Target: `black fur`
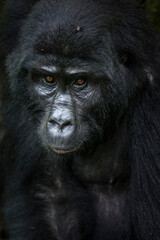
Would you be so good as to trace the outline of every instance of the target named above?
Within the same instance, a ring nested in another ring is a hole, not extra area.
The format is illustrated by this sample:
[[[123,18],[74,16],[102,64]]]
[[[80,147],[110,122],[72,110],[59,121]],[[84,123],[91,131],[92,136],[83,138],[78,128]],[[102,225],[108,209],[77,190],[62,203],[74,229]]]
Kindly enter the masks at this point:
[[[116,240],[160,240],[160,117],[159,72],[155,42],[155,38],[146,25],[141,11],[127,1],[107,0],[43,0],[39,1],[29,0],[8,0],[4,7],[0,28],[0,68],[3,121],[5,133],[1,146],[1,204],[5,219],[5,228],[11,238],[18,240]],[[50,136],[49,130],[44,130],[43,126],[48,123],[51,113],[58,107],[59,101],[70,114],[73,121],[74,134],[71,138]],[[62,70],[54,75],[60,87],[56,94],[45,84],[40,72],[35,74],[35,69],[44,66],[53,66]],[[67,77],[63,70],[71,68],[83,68],[88,73],[82,74],[88,85],[79,90],[70,84],[72,76]],[[52,140],[57,148],[78,147],[73,152],[60,154],[50,149]],[[58,99],[59,95],[63,97],[63,101]]]

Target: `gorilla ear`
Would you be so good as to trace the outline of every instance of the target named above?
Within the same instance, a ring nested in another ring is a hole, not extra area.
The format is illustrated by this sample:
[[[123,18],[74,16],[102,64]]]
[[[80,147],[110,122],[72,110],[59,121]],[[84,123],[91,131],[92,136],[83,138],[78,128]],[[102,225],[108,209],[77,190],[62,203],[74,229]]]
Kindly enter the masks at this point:
[[[122,65],[126,65],[128,58],[128,54],[125,52],[121,53],[119,53],[118,58],[120,64]]]
[[[120,53],[119,51],[118,58],[120,65],[127,67],[129,67],[135,65],[135,63],[136,61],[134,56],[132,56],[134,55],[126,51],[121,51]]]
[[[118,58],[120,65],[127,67],[133,66],[135,63],[135,59],[133,55],[129,53],[125,52],[122,52],[118,54]],[[154,77],[150,68],[145,68],[144,70],[146,77],[149,81],[151,83],[153,83]]]

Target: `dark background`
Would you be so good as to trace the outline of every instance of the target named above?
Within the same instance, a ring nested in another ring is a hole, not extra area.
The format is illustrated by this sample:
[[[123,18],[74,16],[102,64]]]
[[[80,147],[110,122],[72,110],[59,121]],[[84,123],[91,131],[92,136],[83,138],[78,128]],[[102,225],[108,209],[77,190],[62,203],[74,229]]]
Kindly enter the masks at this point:
[[[160,0],[148,0],[144,1],[144,4],[143,4],[145,8],[144,10],[146,11],[147,17],[149,21],[156,30],[157,31],[160,33]]]

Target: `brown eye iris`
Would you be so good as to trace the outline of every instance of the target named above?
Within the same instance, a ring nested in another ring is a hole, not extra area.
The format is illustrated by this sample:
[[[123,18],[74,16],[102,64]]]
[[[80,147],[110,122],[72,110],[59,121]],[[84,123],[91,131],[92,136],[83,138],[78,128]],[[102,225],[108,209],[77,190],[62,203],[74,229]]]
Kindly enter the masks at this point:
[[[77,81],[76,79],[75,85],[80,86],[84,85],[86,82],[84,79],[78,79]]]
[[[48,77],[45,77],[45,81],[50,84],[56,83],[55,82],[54,77],[50,76],[46,76]]]

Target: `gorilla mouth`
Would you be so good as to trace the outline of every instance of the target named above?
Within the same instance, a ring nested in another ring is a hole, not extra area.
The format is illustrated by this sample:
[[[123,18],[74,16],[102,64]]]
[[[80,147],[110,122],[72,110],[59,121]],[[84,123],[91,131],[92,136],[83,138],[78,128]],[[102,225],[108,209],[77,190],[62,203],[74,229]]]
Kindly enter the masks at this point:
[[[71,153],[76,151],[80,148],[81,144],[79,146],[75,148],[67,149],[56,148],[52,146],[49,146],[50,149],[58,154],[64,154]]]

